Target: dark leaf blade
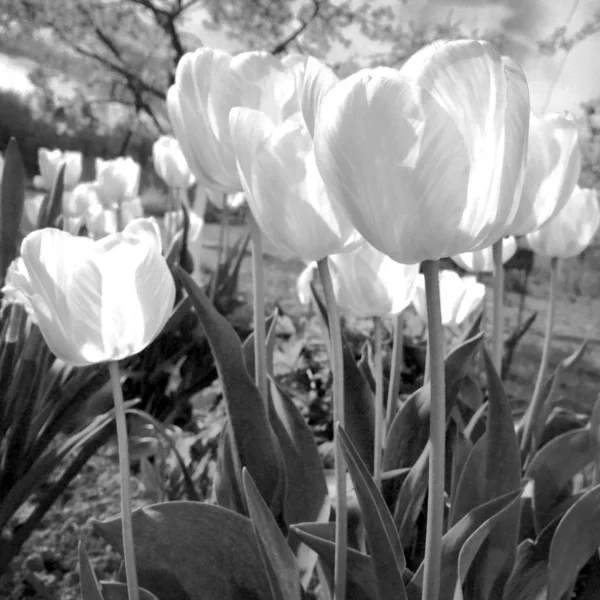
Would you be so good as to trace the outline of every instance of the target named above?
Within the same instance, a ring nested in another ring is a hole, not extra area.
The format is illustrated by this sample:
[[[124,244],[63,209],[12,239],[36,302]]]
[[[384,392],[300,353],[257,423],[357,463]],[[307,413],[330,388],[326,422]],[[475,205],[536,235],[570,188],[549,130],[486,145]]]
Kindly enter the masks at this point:
[[[560,600],[569,589],[583,566],[600,546],[600,485],[597,485],[581,496],[578,500],[565,514],[560,521],[553,536],[550,548],[548,571],[548,600]]]
[[[565,433],[556,437],[543,446],[534,456],[525,474],[526,477],[534,481],[533,500],[535,529],[539,533],[548,525],[553,516],[555,507],[564,500],[565,488],[569,481],[587,465],[595,459],[595,450],[590,431],[586,428],[580,428]]]
[[[457,573],[457,580],[454,597],[454,600],[473,600],[476,598],[489,598],[489,592],[482,586],[476,584],[469,594],[463,597],[462,588],[466,581],[471,568],[473,565],[473,571],[477,571],[476,566],[474,564],[483,545],[486,543],[492,543],[492,551],[493,552],[497,550],[490,540],[490,536],[501,527],[503,522],[511,518],[512,515],[519,506],[520,499],[518,492],[513,499],[509,503],[479,526],[465,541],[460,550],[458,558]],[[501,556],[496,562],[501,563],[505,562]],[[480,581],[482,577],[476,577],[475,582]]]
[[[92,567],[85,547],[81,541],[79,541],[78,546],[79,572],[80,585],[82,597],[82,600],[103,600],[103,598],[99,584]]]
[[[430,403],[430,387],[426,385],[418,390],[407,399],[392,422],[387,436],[382,465],[383,471],[391,471],[402,468],[410,468],[417,461],[429,439]],[[483,334],[479,334],[469,339],[449,353],[445,361],[446,395],[446,414],[450,414],[458,392],[460,382],[466,374],[472,358],[481,345]],[[385,496],[388,500],[395,498],[398,484],[387,482],[383,487]]]
[[[248,470],[244,467],[243,474],[243,480],[247,503],[255,535],[272,591],[274,600],[300,600],[301,596],[300,589],[301,589],[298,566],[295,557],[252,479]]]
[[[369,383],[364,374],[359,368],[346,338],[342,333],[345,403],[344,407],[345,427],[346,431],[362,460],[372,470],[374,451],[374,425],[375,421],[374,408],[374,395]],[[325,324],[329,328],[329,321],[325,305],[311,282],[311,289],[317,306]]]
[[[25,171],[21,155],[15,138],[10,138],[4,157],[4,165],[0,187],[0,287],[3,285],[7,270],[13,259],[17,256],[20,239],[20,228],[25,198]]]
[[[39,229],[47,227],[55,227],[58,219],[62,212],[63,206],[64,184],[64,180],[66,168],[66,162],[63,161],[60,166],[56,175],[50,194],[46,195],[40,207],[37,226]]]
[[[476,508],[467,515],[445,533],[442,539],[442,566],[440,592],[440,600],[452,600],[458,577],[458,560],[461,549],[470,537],[486,522],[505,509],[520,496],[520,491],[504,495]],[[414,576],[412,583],[420,587],[422,586],[424,567],[422,563]]]
[[[251,521],[246,517],[218,506],[195,502],[178,501],[152,505],[133,512],[133,534],[139,584],[162,600],[222,600],[230,598],[244,598],[260,600],[271,597],[271,590],[263,568]],[[104,522],[93,522],[94,530],[122,554],[122,526],[120,516]]]
[[[347,566],[347,597],[356,600],[374,600],[376,596],[376,582],[371,558],[367,555],[349,548]],[[290,535],[295,537],[316,552],[329,570],[333,573],[335,560],[334,523],[303,523],[294,525],[290,529]]]
[[[406,599],[406,593],[402,577],[405,567],[405,559],[401,543],[392,517],[383,498],[370,474],[343,428],[338,423],[337,430],[340,442],[356,492],[363,516],[366,533],[373,562],[373,567],[376,574],[376,583],[379,597],[392,600],[393,598]]]
[[[291,398],[270,379],[271,398],[271,423],[280,443],[286,472],[286,485],[283,510],[283,518],[287,525],[302,522],[328,521],[330,516],[330,503],[327,484],[320,455],[313,434]],[[303,583],[307,588],[316,560],[316,554],[305,546],[294,541],[291,546],[296,555]]]
[[[240,340],[231,325],[214,307],[202,291],[188,274],[178,267],[178,274],[192,301],[207,336],[218,370],[231,424],[234,445],[239,455],[241,466],[246,466],[253,474],[254,479],[262,495],[266,500],[274,514],[278,514],[282,507],[284,492],[284,468],[279,444],[269,422],[266,406],[256,386],[246,370]],[[239,478],[237,482],[240,489],[244,486]]]

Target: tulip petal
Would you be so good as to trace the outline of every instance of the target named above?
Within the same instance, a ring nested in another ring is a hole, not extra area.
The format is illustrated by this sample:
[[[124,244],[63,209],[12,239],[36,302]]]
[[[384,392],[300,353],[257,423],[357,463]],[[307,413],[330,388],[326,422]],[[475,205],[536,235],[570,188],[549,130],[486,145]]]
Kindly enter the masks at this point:
[[[339,79],[331,69],[313,57],[309,57],[306,62],[303,84],[301,88],[302,97],[301,102],[302,111],[305,123],[311,137],[313,137],[315,121],[318,108],[324,96],[339,80]]]
[[[253,109],[237,107],[231,110],[229,117],[230,130],[237,161],[239,176],[243,188],[247,195],[252,195],[253,170],[254,160],[259,149],[273,132],[275,128],[271,120],[265,114]]]
[[[503,133],[507,99],[507,86],[504,68],[499,53],[488,42],[473,40],[460,40],[449,42],[437,42],[415,53],[402,67],[401,73],[413,79],[432,94],[437,101],[453,118],[467,145],[471,174],[469,181],[468,203],[463,213],[461,228],[479,233],[473,240],[477,245],[490,237],[486,226],[504,222],[507,215],[513,213],[514,201],[508,204],[497,201],[501,178],[504,153]]]
[[[406,80],[393,69],[362,70],[340,82],[323,99],[316,119],[314,140],[317,164],[330,196],[347,210],[356,229],[374,246],[398,262],[409,264],[459,253],[472,242],[472,233],[460,224],[469,182],[469,156],[462,137],[448,114],[428,92]]]
[[[86,347],[86,356],[102,356],[103,347],[97,324],[99,320],[99,273],[90,266],[89,259],[95,243],[90,239],[72,236],[65,232],[50,228],[36,231],[26,237],[20,250],[30,279],[32,289],[38,292],[31,299],[41,329],[51,349],[62,359],[76,365],[91,363],[83,355],[82,348]]]
[[[527,165],[519,209],[509,230],[512,235],[525,235],[539,228],[560,211],[569,200],[580,175],[581,165],[581,154],[578,142],[578,131],[575,123],[571,118],[560,115],[549,114],[539,118],[531,113],[530,121]]]

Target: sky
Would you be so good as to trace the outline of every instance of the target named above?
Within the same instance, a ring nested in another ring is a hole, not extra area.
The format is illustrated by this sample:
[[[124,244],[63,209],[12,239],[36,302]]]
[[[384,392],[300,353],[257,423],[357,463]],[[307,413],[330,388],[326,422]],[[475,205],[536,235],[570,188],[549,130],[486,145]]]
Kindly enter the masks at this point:
[[[371,4],[384,4],[394,6],[398,18],[407,21],[413,20],[417,25],[433,24],[445,21],[449,15],[461,22],[467,31],[500,30],[506,37],[507,43],[506,52],[522,65],[529,82],[532,110],[538,113],[547,110],[560,112],[568,110],[577,113],[581,102],[600,97],[600,68],[594,65],[594,57],[600,56],[600,34],[596,34],[576,45],[565,59],[563,51],[554,56],[540,55],[536,41],[547,38],[557,27],[566,25],[567,19],[571,16],[567,30],[567,36],[576,31],[600,9],[600,2],[596,0],[371,0]],[[219,46],[232,51],[223,35],[196,30],[205,44]],[[358,37],[354,41],[354,52],[368,51],[372,49],[369,42]],[[548,90],[555,80],[555,86],[548,101]],[[344,55],[340,52],[333,58],[338,59]]]
[[[508,54],[520,62],[529,82],[532,110],[537,113],[547,110],[561,112],[567,110],[577,113],[581,102],[600,97],[600,69],[595,63],[594,58],[600,56],[600,32],[576,45],[567,56],[562,52],[554,56],[542,56],[538,50],[537,41],[548,37],[556,27],[564,25],[570,16],[567,34],[577,31],[600,7],[599,0],[371,0],[372,4],[386,4],[394,7],[399,19],[412,20],[418,25],[442,22],[451,14],[454,19],[459,20],[467,31],[500,30],[506,37]],[[0,55],[0,87],[10,87],[25,91],[32,89],[26,75],[27,61]],[[202,16],[192,21],[193,30],[205,44],[219,46],[227,50],[233,50],[230,43],[221,34],[201,31]],[[357,36],[352,52],[370,52],[373,44]],[[549,99],[547,94],[554,80],[556,84]]]

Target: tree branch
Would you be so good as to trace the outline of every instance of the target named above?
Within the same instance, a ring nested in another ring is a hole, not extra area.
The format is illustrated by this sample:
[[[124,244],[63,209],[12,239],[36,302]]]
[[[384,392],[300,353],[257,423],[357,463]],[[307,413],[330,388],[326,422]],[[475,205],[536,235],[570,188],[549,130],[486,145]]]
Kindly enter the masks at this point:
[[[300,26],[293,31],[285,38],[276,44],[271,50],[271,54],[276,55],[283,53],[292,42],[298,38],[317,17],[321,8],[320,0],[312,0],[314,8],[310,16],[305,20],[300,19]]]

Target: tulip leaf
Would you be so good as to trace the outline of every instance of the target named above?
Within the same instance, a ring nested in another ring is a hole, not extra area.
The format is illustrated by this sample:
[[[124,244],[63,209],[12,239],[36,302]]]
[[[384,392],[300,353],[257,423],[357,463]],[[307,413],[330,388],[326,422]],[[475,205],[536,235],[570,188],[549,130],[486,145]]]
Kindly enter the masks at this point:
[[[271,591],[262,563],[252,524],[248,518],[222,507],[196,502],[176,501],[148,506],[133,512],[133,535],[139,584],[162,600],[234,600],[238,598],[258,599],[271,598]],[[122,524],[120,516],[103,522],[94,521],[93,526],[96,532],[122,554]]]
[[[261,494],[266,500],[274,514],[278,516],[281,511],[284,493],[284,469],[281,452],[278,441],[270,425],[266,405],[245,366],[240,340],[229,322],[218,312],[192,278],[179,267],[177,272],[192,301],[207,336],[217,367],[227,405],[229,419],[231,423],[232,443],[238,454],[241,466],[249,469]],[[243,488],[241,473],[236,473],[236,482],[240,490]]]
[[[524,476],[534,481],[533,505],[534,509],[534,522],[536,530],[539,534],[545,528],[553,517],[555,508],[565,497],[570,495],[570,491],[565,489],[569,481],[588,464],[595,459],[595,449],[589,430],[585,428],[580,428],[565,433],[556,437],[543,446],[534,456]]]
[[[301,600],[301,587],[298,566],[292,552],[273,517],[255,485],[248,470],[243,468],[243,480],[247,503],[258,547],[269,582],[274,600]]]
[[[66,162],[63,161],[60,165],[55,178],[51,192],[44,197],[39,210],[37,228],[40,229],[47,227],[55,227],[58,217],[62,214],[64,189],[64,180],[66,168]]]
[[[78,546],[79,572],[82,600],[103,600],[99,584],[92,567],[85,547],[81,541],[79,541]]]
[[[488,521],[504,510],[519,498],[521,491],[515,491],[495,499],[474,509],[443,535],[442,542],[442,564],[440,592],[440,600],[452,600],[458,577],[459,556],[462,548],[476,531]],[[424,571],[424,565],[422,562],[410,583],[422,588]]]
[[[20,239],[19,231],[21,222],[25,198],[25,172],[21,155],[15,138],[11,138],[5,151],[4,164],[0,186],[0,287],[3,285],[7,270],[13,259],[17,256]]]
[[[526,539],[518,545],[514,569],[506,583],[504,591],[504,598],[512,600],[546,600],[548,577],[548,560],[551,543],[559,521],[555,521],[544,529],[535,541]]]
[[[391,471],[401,468],[411,468],[423,451],[429,439],[430,403],[430,388],[427,384],[412,394],[405,402],[396,415],[391,425],[387,436],[382,465],[383,471]],[[472,358],[480,346],[484,334],[478,334],[454,349],[445,359],[446,403],[446,414],[450,414],[453,405],[456,399],[462,378],[466,375]],[[395,498],[398,487],[398,482],[385,482],[383,488],[385,496],[389,504]]]
[[[362,512],[366,533],[375,571],[378,598],[385,599],[407,599],[402,576],[405,566],[404,554],[394,521],[380,492],[370,474],[343,428],[338,423],[337,428],[339,439],[357,495]]]
[[[376,600],[376,581],[371,558],[367,555],[348,547],[347,568],[347,597],[356,600]],[[302,523],[296,525],[292,525],[290,529],[290,536],[297,538],[315,551],[328,569],[333,573],[335,556],[335,545],[334,541],[335,531],[335,523]]]
[[[429,442],[417,460],[411,468],[400,489],[394,511],[394,520],[398,529],[400,538],[406,547],[411,546],[415,536],[418,532],[416,525],[423,506],[428,489],[429,463]]]
[[[328,521],[330,516],[330,502],[324,470],[314,436],[292,399],[270,378],[270,405],[271,424],[278,438],[284,460],[286,475],[286,485],[283,510],[283,518],[287,525],[301,522]],[[304,586],[308,587],[316,559],[315,553],[302,544],[292,541],[291,546],[296,555]]]
[[[458,556],[457,571],[457,579],[453,600],[464,600],[465,596],[469,600],[486,599],[490,597],[490,592],[485,588],[489,586],[482,586],[477,567],[480,563],[479,559],[480,553],[485,551],[484,544],[488,543],[488,553],[492,555],[499,551],[501,559],[495,562],[503,563],[504,552],[490,541],[490,537],[508,520],[512,519],[512,515],[519,507],[520,495],[517,491],[511,501],[480,525],[463,543]],[[500,591],[494,590],[494,597],[501,597],[501,585]],[[475,576],[468,581],[466,576],[474,571]],[[467,594],[463,597],[463,584],[467,589]],[[484,508],[484,505],[477,508]]]
[[[370,471],[373,464],[375,419],[374,410],[374,395],[371,387],[363,372],[359,369],[353,353],[344,335],[342,333],[345,402],[344,407],[345,426],[346,432],[364,463],[369,466]],[[326,307],[316,290],[312,282],[311,289],[315,302],[326,325],[329,329],[329,322]]]
[[[218,505],[244,515],[248,514],[247,506],[245,502],[245,497],[242,492],[243,488],[239,486],[239,482],[242,481],[242,469],[239,456],[235,451],[231,428],[231,421],[226,421],[221,433],[217,453],[217,462],[213,478],[213,485]]]
[[[466,462],[458,484],[455,501],[451,508],[449,522],[452,527],[475,508],[501,496],[520,489],[521,483],[521,471],[520,452],[512,417],[512,412],[501,382],[484,347],[483,351],[488,383],[489,403],[486,433],[476,442]],[[473,570],[476,581],[475,586],[482,598],[487,598],[492,589],[498,586],[501,589],[512,570],[517,546],[520,517],[520,504],[516,503],[511,510],[504,515],[502,524],[486,535],[485,548],[477,558],[477,567]]]
[[[103,581],[100,583],[102,591],[102,600],[129,600],[127,585],[125,583],[110,581]],[[154,594],[143,588],[138,588],[139,594],[139,600],[159,600]]]
[[[272,375],[273,371],[273,351],[275,339],[275,333],[278,315],[276,310],[273,314],[266,319],[265,325],[266,333],[267,361],[267,373]],[[243,341],[242,349],[246,368],[250,376],[254,378],[255,372],[254,337],[254,331]]]
[[[564,515],[557,526],[550,548],[548,571],[548,600],[560,600],[574,582],[581,569],[597,550],[600,545],[600,484],[585,492],[578,500]]]

